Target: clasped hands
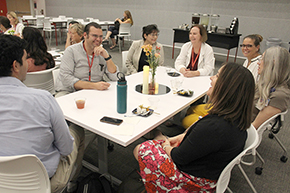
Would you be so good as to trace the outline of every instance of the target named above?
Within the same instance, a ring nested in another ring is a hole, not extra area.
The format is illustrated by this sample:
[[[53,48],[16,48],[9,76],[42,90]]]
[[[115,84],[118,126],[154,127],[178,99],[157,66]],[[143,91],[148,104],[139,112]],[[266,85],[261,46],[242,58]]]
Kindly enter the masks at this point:
[[[183,75],[185,77],[190,77],[199,76],[200,75],[199,71],[191,71],[190,69],[182,68],[181,67],[180,71]]]

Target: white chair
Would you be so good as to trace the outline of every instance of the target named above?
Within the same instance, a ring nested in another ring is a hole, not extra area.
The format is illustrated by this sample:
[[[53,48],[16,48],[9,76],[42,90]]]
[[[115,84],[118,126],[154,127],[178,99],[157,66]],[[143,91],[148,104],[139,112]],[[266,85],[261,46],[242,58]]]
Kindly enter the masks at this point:
[[[131,35],[130,31],[131,25],[130,23],[121,23],[119,29],[119,34],[117,35],[119,46],[119,50],[121,54],[122,49],[121,46],[121,42],[120,38],[123,37],[123,45],[124,43],[124,38],[126,37],[130,40]]]
[[[122,66],[120,71],[124,73],[125,75],[127,71],[126,64],[127,56],[129,51],[123,51],[122,54]]]
[[[52,71],[52,72],[54,84],[54,90],[57,90],[55,89],[57,84],[58,84],[58,78],[60,70],[60,68],[58,68]]]
[[[241,160],[244,155],[249,151],[252,151],[253,154],[255,154],[255,149],[257,146],[259,142],[259,137],[257,132],[253,125],[252,124],[248,130],[247,128],[247,132],[248,136],[244,147],[244,150],[229,163],[223,170],[218,179],[216,189],[216,193],[221,193],[225,192],[226,189],[231,192],[233,192],[228,188],[229,180],[230,182],[231,172],[232,170],[235,165],[238,165],[239,168],[246,180],[250,186],[253,192],[257,192],[246,174],[241,165]]]
[[[39,28],[41,28],[41,30],[44,26],[43,22],[44,24],[44,17],[45,19],[44,15],[36,15],[36,26],[34,27]]]
[[[45,17],[43,21],[43,27],[44,39],[45,37],[45,33],[48,32],[49,32],[50,36],[48,37],[50,38],[49,41],[49,47],[51,43],[52,33],[53,31],[54,33],[56,29],[53,28],[55,27],[51,24],[50,19],[49,17]],[[57,43],[57,34],[56,36],[56,45]]]
[[[259,137],[259,144],[258,142],[257,147],[259,146],[262,140],[263,134],[267,129],[269,132],[269,137],[275,139],[281,147],[283,149],[284,153],[281,157],[280,159],[282,162],[286,162],[288,159],[287,154],[287,150],[280,140],[279,139],[275,134],[281,129],[283,121],[284,121],[284,116],[288,111],[287,109],[287,111],[280,113],[277,114],[273,116],[264,122],[257,130]],[[255,168],[255,173],[259,175],[261,175],[262,174],[263,166],[265,162],[261,155],[257,152],[256,153],[257,157],[259,158],[261,162],[261,166]],[[248,165],[252,165],[254,164],[256,160],[256,156],[254,154],[253,157],[253,161],[251,162],[247,162],[243,160],[242,161],[243,164]]]
[[[25,155],[11,156],[0,156],[0,192],[11,193],[22,193],[20,192],[29,193],[50,193],[51,191],[50,181],[46,170],[44,166],[40,160],[34,155],[30,154]]]
[[[26,76],[26,79],[23,83],[28,87],[29,87],[46,90],[53,94],[55,93],[54,86],[54,82],[53,78],[52,71],[56,69],[58,67],[56,67],[49,69],[40,71],[32,72],[28,72]]]

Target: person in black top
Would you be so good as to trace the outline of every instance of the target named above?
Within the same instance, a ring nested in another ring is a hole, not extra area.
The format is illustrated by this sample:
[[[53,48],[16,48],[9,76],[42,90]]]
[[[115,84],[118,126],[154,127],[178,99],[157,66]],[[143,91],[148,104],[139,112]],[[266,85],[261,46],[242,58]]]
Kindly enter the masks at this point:
[[[174,137],[168,138],[160,134],[153,140],[147,141],[137,146],[134,150],[134,156],[139,161],[140,173],[147,191],[168,191],[174,188],[174,190],[189,192],[199,191],[214,192],[216,182],[220,174],[227,164],[239,154],[243,150],[247,136],[247,130],[250,126],[255,87],[254,79],[250,71],[241,65],[234,63],[225,63],[219,70],[217,74],[211,77],[211,86],[207,92],[210,97],[208,104],[209,114],[204,117],[187,129],[184,133]]]

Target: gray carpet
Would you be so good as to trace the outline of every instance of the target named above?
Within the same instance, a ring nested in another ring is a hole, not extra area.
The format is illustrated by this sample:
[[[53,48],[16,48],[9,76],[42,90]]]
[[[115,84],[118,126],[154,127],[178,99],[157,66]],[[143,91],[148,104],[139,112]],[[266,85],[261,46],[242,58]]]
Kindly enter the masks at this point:
[[[259,152],[266,161],[262,175],[255,175],[255,167],[260,165],[259,159],[254,166],[248,166],[242,165],[249,178],[259,193],[282,193],[290,192],[290,168],[289,161],[285,163],[280,161],[280,157],[282,156],[283,152],[277,142],[268,138],[268,133],[265,132],[261,143],[258,149]],[[145,138],[141,138],[125,148],[114,143],[114,149],[112,152],[108,151],[109,173],[121,180],[125,179],[129,173],[138,167],[138,163],[134,158],[132,153],[135,146],[140,143],[146,140]],[[252,192],[246,181],[237,167],[235,167],[232,172],[231,180],[229,186],[233,192],[241,193]],[[285,117],[284,125],[281,131],[277,135],[288,150],[290,148],[290,139],[289,141],[290,131],[289,112]],[[84,159],[90,163],[97,165],[97,146],[93,144],[87,149]],[[157,128],[169,136],[172,136],[183,132],[183,129],[179,127],[166,127],[165,125],[161,125]],[[117,46],[114,50],[109,50],[109,45],[104,44],[104,48],[111,54],[115,63],[119,66],[121,66],[121,55]],[[169,66],[173,66],[175,60],[171,58],[172,48],[168,47],[164,47],[165,55],[165,61],[164,65]],[[223,61],[221,60],[216,61],[216,67],[215,72],[217,71]],[[125,46],[122,50],[128,50],[130,46],[130,42],[125,42]],[[87,175],[89,172],[85,167],[82,172],[82,175]],[[180,49],[175,49],[175,58],[179,53]],[[61,44],[58,48],[63,49],[65,45]]]

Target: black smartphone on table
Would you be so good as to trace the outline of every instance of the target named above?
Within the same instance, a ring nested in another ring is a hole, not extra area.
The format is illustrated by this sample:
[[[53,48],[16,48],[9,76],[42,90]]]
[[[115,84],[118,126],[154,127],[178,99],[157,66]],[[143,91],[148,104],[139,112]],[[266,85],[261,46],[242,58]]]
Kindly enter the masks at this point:
[[[107,123],[115,125],[120,125],[123,121],[123,120],[115,118],[105,116],[99,120],[102,122]]]

